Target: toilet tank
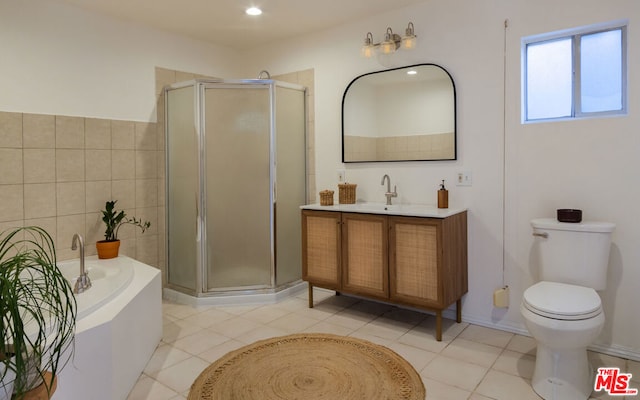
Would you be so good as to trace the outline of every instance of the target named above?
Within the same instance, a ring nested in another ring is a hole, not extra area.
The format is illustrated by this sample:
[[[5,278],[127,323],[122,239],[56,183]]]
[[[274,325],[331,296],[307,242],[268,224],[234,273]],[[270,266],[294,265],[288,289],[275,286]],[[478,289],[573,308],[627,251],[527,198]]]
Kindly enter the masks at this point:
[[[573,284],[592,288],[596,290],[602,290],[606,288],[608,263],[611,244],[611,234],[615,228],[615,224],[606,222],[592,222],[570,223],[559,222],[555,219],[550,218],[546,219],[535,219],[531,221],[536,242],[535,250],[538,254],[540,280]]]

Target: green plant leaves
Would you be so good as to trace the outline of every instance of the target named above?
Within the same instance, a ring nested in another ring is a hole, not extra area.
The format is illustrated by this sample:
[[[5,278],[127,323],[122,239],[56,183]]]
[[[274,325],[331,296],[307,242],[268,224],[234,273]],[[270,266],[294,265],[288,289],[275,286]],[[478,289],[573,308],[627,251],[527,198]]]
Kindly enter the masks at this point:
[[[17,399],[21,398],[23,393],[29,389],[27,379],[28,370],[32,370],[39,382],[43,381],[45,371],[50,371],[54,377],[60,368],[64,367],[72,355],[76,318],[76,301],[70,285],[56,265],[56,256],[53,241],[46,231],[38,227],[17,228],[4,232],[0,236],[0,331],[2,335],[0,342],[0,354],[15,354],[13,358],[5,358],[0,361],[6,368],[2,378],[8,369],[16,373],[14,391]],[[41,362],[34,361],[41,358]]]
[[[124,211],[116,211],[115,208],[116,199],[111,201],[107,201],[105,205],[105,210],[101,211],[103,215],[102,220],[106,225],[105,236],[105,241],[113,241],[118,240],[118,232],[120,227],[124,224],[130,224],[141,228],[143,234],[151,225],[149,221],[144,222],[140,219],[132,218],[127,218]]]

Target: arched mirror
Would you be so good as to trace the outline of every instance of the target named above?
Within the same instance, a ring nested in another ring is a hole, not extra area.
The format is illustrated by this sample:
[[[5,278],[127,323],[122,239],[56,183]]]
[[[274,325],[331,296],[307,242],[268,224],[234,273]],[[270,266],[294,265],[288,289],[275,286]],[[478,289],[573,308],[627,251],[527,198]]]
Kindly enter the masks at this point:
[[[410,66],[368,73],[355,78],[347,87],[344,94],[342,106],[343,162],[456,160],[456,99],[454,82],[448,72],[443,68],[434,64],[420,64]]]

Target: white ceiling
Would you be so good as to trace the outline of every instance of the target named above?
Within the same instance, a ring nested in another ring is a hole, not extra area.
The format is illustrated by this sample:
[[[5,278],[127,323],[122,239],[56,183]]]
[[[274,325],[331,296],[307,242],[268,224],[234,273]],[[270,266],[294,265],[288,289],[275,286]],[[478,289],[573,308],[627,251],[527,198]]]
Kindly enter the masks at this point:
[[[238,49],[244,49],[282,39],[325,29],[352,21],[364,16],[374,15],[409,5],[426,1],[424,0],[58,0],[85,9],[138,23],[213,43]],[[245,14],[245,8],[256,5],[262,8],[263,14],[257,17],[252,17]]]

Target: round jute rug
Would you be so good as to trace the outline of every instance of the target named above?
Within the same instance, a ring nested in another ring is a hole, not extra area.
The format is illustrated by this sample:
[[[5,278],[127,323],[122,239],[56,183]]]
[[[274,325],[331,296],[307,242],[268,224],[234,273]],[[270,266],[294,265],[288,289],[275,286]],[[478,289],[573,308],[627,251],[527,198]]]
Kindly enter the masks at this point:
[[[425,389],[420,377],[409,363],[390,349],[361,339],[325,334],[296,334],[263,340],[230,352],[205,369],[192,385],[188,400],[346,400],[354,399],[365,400],[425,400]]]

